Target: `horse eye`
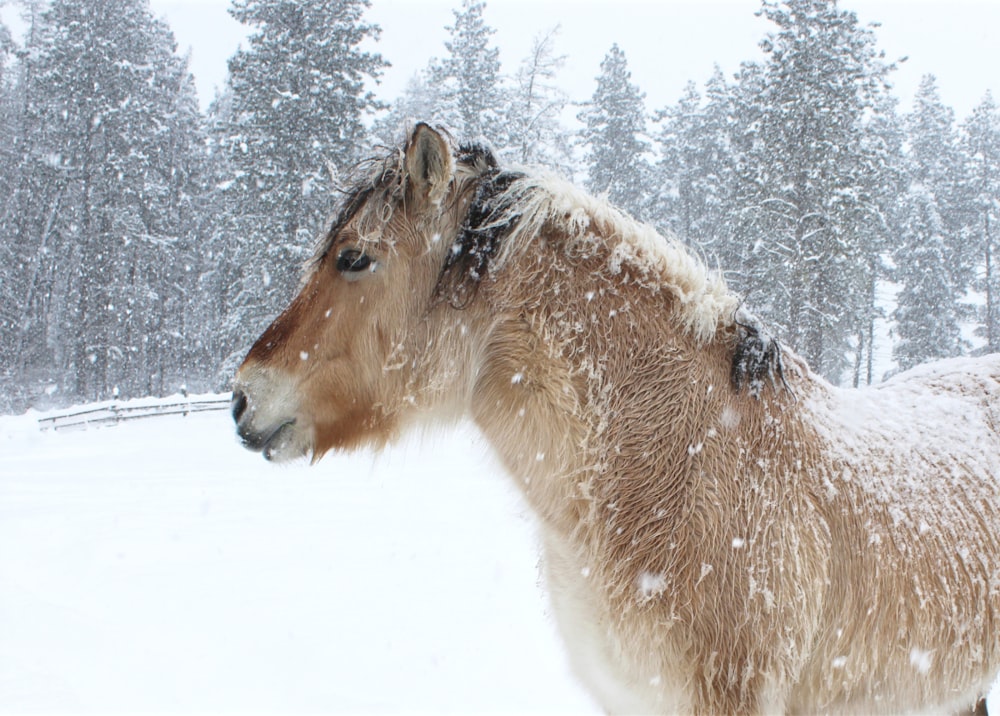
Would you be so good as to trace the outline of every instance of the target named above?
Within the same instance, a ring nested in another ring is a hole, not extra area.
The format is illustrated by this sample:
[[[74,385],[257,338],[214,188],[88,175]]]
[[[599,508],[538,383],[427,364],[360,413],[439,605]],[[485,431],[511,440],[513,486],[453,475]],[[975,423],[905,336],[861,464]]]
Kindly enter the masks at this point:
[[[369,268],[373,263],[371,257],[356,249],[346,249],[338,256],[336,267],[339,272],[344,273],[355,273],[363,271]]]

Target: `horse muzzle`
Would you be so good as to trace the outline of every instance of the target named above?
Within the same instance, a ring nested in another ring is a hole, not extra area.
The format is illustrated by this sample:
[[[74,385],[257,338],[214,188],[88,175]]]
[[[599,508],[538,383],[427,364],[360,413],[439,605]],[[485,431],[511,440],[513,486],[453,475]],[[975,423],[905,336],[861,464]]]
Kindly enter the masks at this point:
[[[306,456],[311,452],[312,437],[297,416],[296,403],[293,392],[284,381],[275,381],[260,373],[243,376],[241,371],[234,384],[231,408],[238,435],[244,447],[252,451],[259,452],[269,461],[283,462]]]

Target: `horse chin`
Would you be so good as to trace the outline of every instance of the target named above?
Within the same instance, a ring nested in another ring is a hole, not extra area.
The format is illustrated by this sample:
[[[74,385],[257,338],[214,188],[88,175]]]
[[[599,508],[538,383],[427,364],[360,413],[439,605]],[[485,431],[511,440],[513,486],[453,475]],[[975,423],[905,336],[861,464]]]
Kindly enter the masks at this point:
[[[288,419],[266,429],[260,431],[241,425],[238,431],[243,447],[254,452],[260,452],[267,461],[278,463],[289,462],[309,455],[312,451],[312,441],[308,431],[302,430],[294,419]]]
[[[311,446],[311,441],[302,429],[297,429],[295,421],[288,421],[277,428],[264,445],[262,451],[264,458],[270,462],[279,463],[291,462],[309,456],[312,451]]]

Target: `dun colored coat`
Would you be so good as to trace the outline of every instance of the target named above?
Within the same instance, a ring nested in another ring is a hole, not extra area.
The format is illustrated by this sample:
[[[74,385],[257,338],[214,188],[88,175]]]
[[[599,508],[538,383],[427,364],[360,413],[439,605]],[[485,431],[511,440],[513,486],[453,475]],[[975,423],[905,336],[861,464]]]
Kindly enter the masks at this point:
[[[724,713],[890,713],[968,708],[988,690],[1000,666],[1000,435],[1000,357],[939,363],[904,374],[875,389],[847,391],[832,387],[769,337],[729,290],[683,247],[558,179],[502,170],[484,148],[454,146],[443,133],[420,123],[402,149],[366,166],[309,266],[299,294],[253,346],[235,379],[233,411],[243,442],[271,459],[320,458],[327,450],[384,444],[412,423],[473,418],[540,519],[550,597],[576,673],[609,712]]]

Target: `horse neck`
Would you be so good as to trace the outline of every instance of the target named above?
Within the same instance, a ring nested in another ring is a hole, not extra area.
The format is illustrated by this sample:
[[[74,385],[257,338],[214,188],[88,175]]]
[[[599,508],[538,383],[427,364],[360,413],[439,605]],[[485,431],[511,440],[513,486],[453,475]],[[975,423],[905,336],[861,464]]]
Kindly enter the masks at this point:
[[[543,519],[566,534],[577,531],[580,524],[589,520],[597,492],[614,502],[614,482],[623,470],[640,470],[642,462],[652,460],[641,480],[654,474],[685,478],[683,465],[709,429],[709,412],[723,410],[716,403],[728,390],[728,353],[720,340],[708,345],[697,342],[680,324],[668,293],[625,283],[589,265],[598,259],[569,259],[538,254],[507,267],[509,280],[495,283],[487,292],[495,319],[473,393],[473,417]]]

